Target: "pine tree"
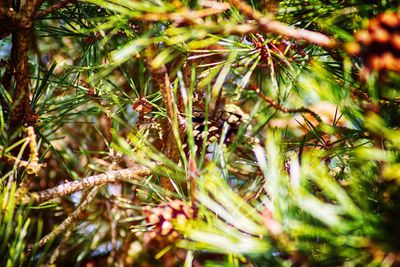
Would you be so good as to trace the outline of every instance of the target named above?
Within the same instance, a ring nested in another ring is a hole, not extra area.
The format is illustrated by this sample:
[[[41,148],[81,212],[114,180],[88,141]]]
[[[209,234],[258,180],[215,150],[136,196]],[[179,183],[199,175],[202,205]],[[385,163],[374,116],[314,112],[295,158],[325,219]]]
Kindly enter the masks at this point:
[[[400,197],[400,111],[399,107],[400,13],[397,1],[349,1],[296,0],[274,1],[232,0],[228,1],[94,0],[33,1],[5,0],[0,2],[0,171],[0,266],[373,266],[400,266]]]

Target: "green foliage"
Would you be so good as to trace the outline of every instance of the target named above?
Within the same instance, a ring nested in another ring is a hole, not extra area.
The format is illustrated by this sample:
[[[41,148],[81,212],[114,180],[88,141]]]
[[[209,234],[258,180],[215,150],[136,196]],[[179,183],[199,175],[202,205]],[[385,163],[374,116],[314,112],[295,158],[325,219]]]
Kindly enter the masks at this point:
[[[171,264],[189,266],[389,266],[399,265],[400,178],[399,73],[385,69],[367,71],[368,56],[352,56],[345,44],[358,41],[353,32],[366,27],[373,17],[387,10],[399,11],[397,1],[242,1],[269,18],[292,26],[285,32],[307,30],[330,35],[338,44],[333,48],[310,42],[307,35],[297,39],[258,27],[257,16],[251,17],[232,1],[228,3],[211,1],[137,1],[83,0],[65,5],[44,16],[35,18],[29,57],[30,77],[30,104],[35,120],[13,128],[10,122],[18,88],[14,79],[7,81],[13,59],[8,47],[13,44],[9,37],[0,40],[0,171],[0,266],[85,265],[154,266]],[[84,203],[88,196],[85,190],[44,203],[20,204],[28,192],[41,191],[92,175],[137,165],[150,167],[152,175],[100,187],[98,195],[68,227],[45,244],[38,244]],[[177,161],[167,151],[168,142],[176,143]],[[28,124],[34,127],[36,144],[26,132]],[[175,101],[166,103],[165,83]],[[30,166],[43,162],[38,173],[32,172]],[[164,71],[168,80],[157,81],[155,77]],[[43,1],[42,10],[52,6],[55,1]],[[165,220],[171,229],[167,234],[163,233]],[[151,212],[160,210],[166,213],[151,217]],[[174,200],[182,201],[180,208],[174,207]]]

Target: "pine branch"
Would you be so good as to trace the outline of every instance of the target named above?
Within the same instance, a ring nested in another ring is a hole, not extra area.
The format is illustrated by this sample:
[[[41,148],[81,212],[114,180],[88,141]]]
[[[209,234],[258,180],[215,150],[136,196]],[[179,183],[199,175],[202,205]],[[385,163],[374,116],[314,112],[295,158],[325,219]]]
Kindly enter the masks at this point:
[[[261,90],[258,88],[252,88],[256,93],[272,107],[275,108],[275,109],[285,113],[307,113],[314,117],[319,123],[323,122],[320,116],[313,111],[305,107],[297,108],[288,108],[284,107],[280,104],[270,97],[263,94]]]
[[[73,193],[79,191],[86,190],[93,187],[120,181],[130,181],[134,179],[139,179],[147,176],[151,174],[151,170],[149,168],[142,166],[136,166],[136,167],[114,171],[110,171],[102,174],[91,176],[78,180],[66,183],[53,188],[48,189],[43,191],[37,192],[32,193],[22,198],[21,203],[27,204],[32,202],[37,203],[41,203],[58,197],[62,197]]]
[[[280,22],[271,19],[264,16],[264,15],[257,11],[247,4],[239,0],[230,0],[233,6],[239,9],[245,15],[251,19],[255,20],[259,23],[259,27],[263,32],[268,33],[273,33],[281,35],[299,40],[304,40],[311,43],[328,48],[332,48],[338,45],[336,41],[332,38],[321,33],[303,29],[296,28]]]

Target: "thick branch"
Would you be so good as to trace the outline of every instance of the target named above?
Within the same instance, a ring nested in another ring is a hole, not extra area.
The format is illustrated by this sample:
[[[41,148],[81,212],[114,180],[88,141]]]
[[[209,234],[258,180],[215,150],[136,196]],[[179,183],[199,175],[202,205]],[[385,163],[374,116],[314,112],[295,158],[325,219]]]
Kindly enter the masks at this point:
[[[142,166],[136,166],[136,167],[114,171],[107,172],[99,175],[90,176],[82,179],[66,183],[53,188],[48,189],[43,191],[31,193],[30,195],[26,196],[21,201],[26,204],[32,202],[41,203],[55,198],[64,196],[69,195],[75,192],[85,190],[97,186],[115,182],[120,181],[130,181],[134,179],[138,179],[147,176],[151,174],[151,170],[149,168]]]
[[[33,24],[33,16],[35,9],[35,1],[26,1],[21,7],[18,15],[21,16],[13,32],[12,39],[12,60],[15,67],[15,71],[16,89],[13,97],[14,103],[13,101],[11,120],[11,126],[15,127],[27,121],[31,116],[32,112],[30,104],[29,93],[30,82],[29,77],[28,52],[31,33],[31,29]]]
[[[17,125],[24,120],[25,112],[25,108],[29,106],[29,81],[28,50],[28,39],[29,33],[25,28],[24,30],[18,30],[14,33],[12,37],[13,49],[13,62],[17,64],[15,64],[15,68],[16,90],[14,95],[13,110],[11,121],[11,123],[13,126]]]
[[[256,20],[259,24],[259,28],[263,31],[267,33],[273,33],[281,35],[299,40],[304,40],[310,43],[329,48],[336,47],[337,43],[334,39],[321,33],[303,29],[293,27],[278,21],[271,20],[259,12],[255,10],[250,6],[240,0],[230,0],[231,3],[237,8],[245,15],[251,19]]]
[[[25,120],[31,113],[29,94],[29,70],[28,59],[29,39],[30,33],[29,29],[18,28],[14,33],[12,37],[13,61],[15,65],[15,71],[16,89],[13,98],[14,98],[12,114],[11,121],[11,125],[16,126],[20,124],[25,121]]]

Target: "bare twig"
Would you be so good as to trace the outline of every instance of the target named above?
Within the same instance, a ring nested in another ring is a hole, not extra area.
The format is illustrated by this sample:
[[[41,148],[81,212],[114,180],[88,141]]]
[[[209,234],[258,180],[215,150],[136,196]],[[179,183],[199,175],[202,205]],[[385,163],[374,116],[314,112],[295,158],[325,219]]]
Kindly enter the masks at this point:
[[[58,258],[59,258],[60,254],[62,255],[62,253],[66,250],[68,245],[68,241],[70,241],[70,239],[73,233],[72,229],[68,229],[66,233],[59,244],[58,245],[53,251],[53,252],[48,262],[45,266],[46,267],[56,266],[55,263]]]
[[[304,40],[310,43],[329,48],[336,47],[337,43],[334,39],[328,36],[318,32],[297,28],[288,25],[278,21],[273,20],[264,16],[264,15],[257,11],[247,4],[239,0],[230,0],[233,6],[239,9],[245,15],[251,19],[256,20],[259,24],[259,28],[263,31],[267,33],[273,33],[281,35],[299,40]]]
[[[149,168],[142,166],[136,166],[136,167],[114,171],[110,171],[102,174],[91,176],[78,180],[66,183],[53,188],[38,192],[35,192],[22,198],[22,202],[26,204],[32,202],[41,203],[55,198],[64,196],[69,195],[75,192],[85,190],[97,186],[120,181],[130,181],[134,179],[138,179],[147,176],[151,174],[151,170]]]
[[[87,196],[85,200],[81,202],[81,203],[74,212],[70,215],[59,225],[51,232],[42,238],[35,246],[39,248],[46,244],[49,241],[63,232],[70,227],[85,210],[90,203],[95,197],[96,196],[99,189],[99,186],[95,186]]]

